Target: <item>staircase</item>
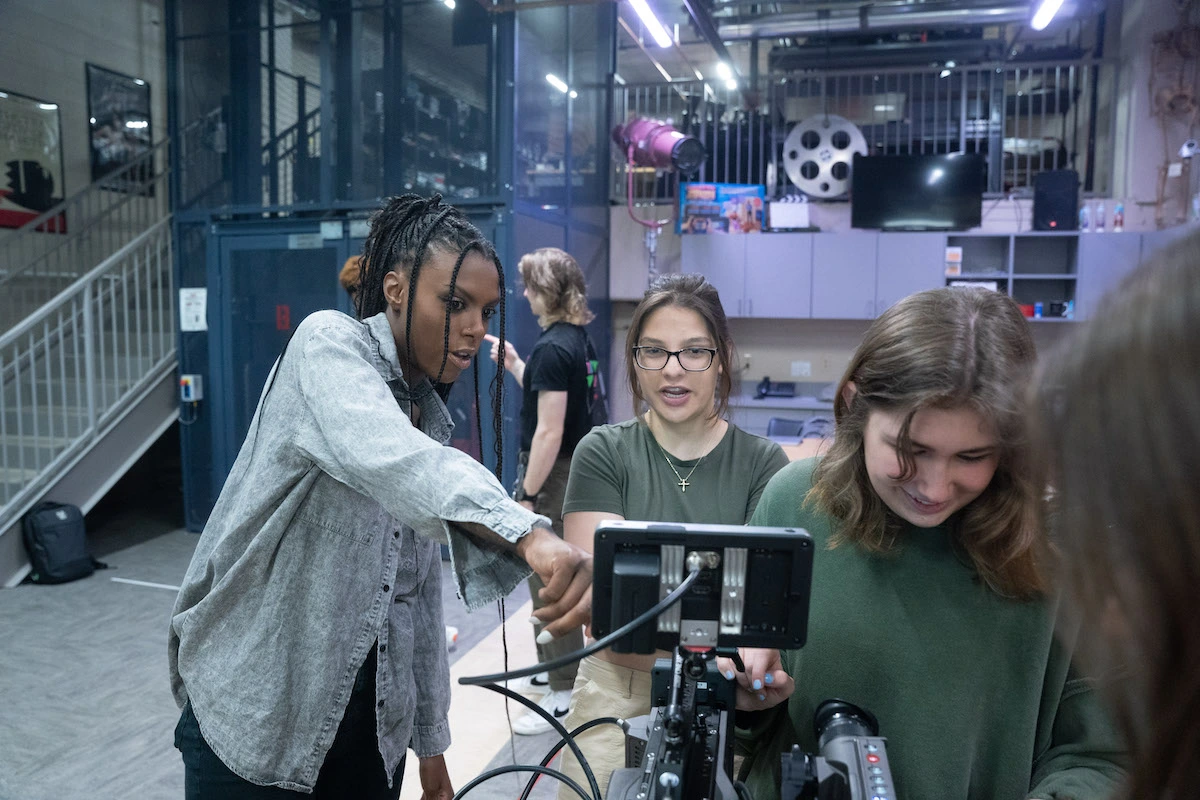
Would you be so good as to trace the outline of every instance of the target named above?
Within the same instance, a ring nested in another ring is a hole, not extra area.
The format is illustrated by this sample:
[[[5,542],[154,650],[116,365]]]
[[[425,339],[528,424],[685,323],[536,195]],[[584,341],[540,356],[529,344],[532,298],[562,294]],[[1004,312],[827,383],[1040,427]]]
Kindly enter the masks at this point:
[[[12,586],[29,571],[20,535],[20,518],[31,507],[44,498],[73,503],[88,511],[177,417],[174,291],[166,140],[146,154],[39,216],[21,229],[0,240],[0,585]]]

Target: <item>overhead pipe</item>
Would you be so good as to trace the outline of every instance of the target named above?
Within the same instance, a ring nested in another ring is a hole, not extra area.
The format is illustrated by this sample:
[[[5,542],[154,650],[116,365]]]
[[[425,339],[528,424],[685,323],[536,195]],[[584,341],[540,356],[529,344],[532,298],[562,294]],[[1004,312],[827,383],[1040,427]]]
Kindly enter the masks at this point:
[[[950,27],[968,25],[997,25],[1016,22],[1027,22],[1029,17],[1029,4],[1008,4],[989,7],[949,7],[908,11],[894,10],[874,11],[868,4],[842,13],[799,13],[771,15],[752,22],[722,25],[717,28],[717,35],[723,42],[761,38],[783,38],[825,33],[844,33],[904,29]]]

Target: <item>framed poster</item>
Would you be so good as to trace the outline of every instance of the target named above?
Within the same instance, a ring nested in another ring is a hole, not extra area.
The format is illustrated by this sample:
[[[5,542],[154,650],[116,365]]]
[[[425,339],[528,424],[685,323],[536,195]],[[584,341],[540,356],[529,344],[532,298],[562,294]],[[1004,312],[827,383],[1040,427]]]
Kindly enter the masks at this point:
[[[677,219],[677,232],[684,234],[730,234],[757,233],[762,231],[765,201],[765,186],[759,185],[716,183],[682,183],[680,190],[680,212]]]
[[[150,87],[146,81],[109,70],[94,64],[86,64],[91,177],[96,181],[127,165],[149,151],[152,146]],[[151,165],[147,164],[145,169],[138,169],[123,182],[132,185],[145,183],[152,175]],[[113,185],[108,188],[128,188],[120,185]]]
[[[59,105],[0,90],[0,226],[12,228],[23,226],[63,200],[63,161]],[[65,233],[65,220],[61,216],[40,228]]]

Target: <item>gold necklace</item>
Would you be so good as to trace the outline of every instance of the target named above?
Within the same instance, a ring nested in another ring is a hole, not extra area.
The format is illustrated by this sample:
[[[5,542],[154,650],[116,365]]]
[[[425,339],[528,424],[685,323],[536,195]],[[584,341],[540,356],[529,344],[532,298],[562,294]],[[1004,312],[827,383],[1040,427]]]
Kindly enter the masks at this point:
[[[705,456],[700,457],[686,476],[681,476],[679,472],[663,448],[655,441],[656,445],[660,450],[672,471],[679,480],[678,485],[685,494],[687,486],[692,484],[688,481],[694,473]]]

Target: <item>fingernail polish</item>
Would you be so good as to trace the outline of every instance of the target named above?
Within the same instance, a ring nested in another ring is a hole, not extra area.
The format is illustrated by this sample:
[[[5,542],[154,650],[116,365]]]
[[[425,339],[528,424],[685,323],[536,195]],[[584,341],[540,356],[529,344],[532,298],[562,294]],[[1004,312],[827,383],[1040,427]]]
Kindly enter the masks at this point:
[[[772,685],[774,680],[772,674],[768,673],[765,676],[764,680],[767,685]]]
[[[758,690],[762,688],[762,680],[755,679],[753,683],[753,689]]]
[[[543,624],[542,620],[532,616],[528,620],[531,625],[540,626]]]
[[[734,680],[734,674],[732,670],[726,670],[724,675],[727,680]]]
[[[757,695],[757,696],[760,701],[765,701],[766,697],[765,694],[761,693]]]
[[[538,635],[535,640],[537,644],[544,645],[551,643],[554,639],[548,630],[543,630]]]

